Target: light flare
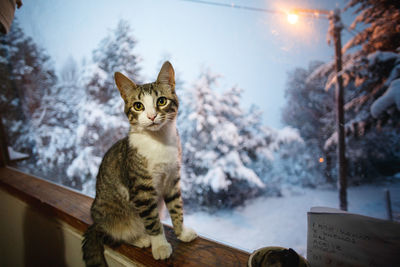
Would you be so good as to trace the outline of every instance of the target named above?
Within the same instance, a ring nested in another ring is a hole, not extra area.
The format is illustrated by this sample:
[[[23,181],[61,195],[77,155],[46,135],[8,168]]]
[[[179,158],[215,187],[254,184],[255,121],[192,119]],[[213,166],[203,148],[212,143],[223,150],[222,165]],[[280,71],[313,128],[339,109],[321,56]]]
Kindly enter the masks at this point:
[[[297,14],[293,13],[288,13],[287,18],[288,22],[291,24],[296,24],[298,21],[299,20],[299,16]]]

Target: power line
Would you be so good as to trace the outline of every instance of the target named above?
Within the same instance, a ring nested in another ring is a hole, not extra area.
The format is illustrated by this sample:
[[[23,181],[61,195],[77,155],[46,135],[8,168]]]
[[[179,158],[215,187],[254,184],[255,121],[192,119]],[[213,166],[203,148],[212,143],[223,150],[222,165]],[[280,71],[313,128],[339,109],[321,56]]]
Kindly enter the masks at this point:
[[[237,5],[233,3],[231,4],[220,3],[216,2],[199,0],[181,0],[183,1],[206,5],[223,7],[239,9],[244,10],[260,12],[274,14],[287,15],[287,12],[286,12],[279,10],[268,9],[252,7],[240,5]],[[324,10],[302,9],[296,8],[292,10],[298,14],[301,14],[301,16],[306,17],[326,19],[329,13],[329,11]]]
[[[267,13],[280,14],[286,14],[285,12],[277,10],[266,9],[262,8],[251,7],[238,5],[232,3],[232,4],[219,3],[215,2],[198,0],[183,0],[181,1],[191,2],[199,4],[209,5],[216,6],[232,8],[240,9],[245,10],[261,12]]]

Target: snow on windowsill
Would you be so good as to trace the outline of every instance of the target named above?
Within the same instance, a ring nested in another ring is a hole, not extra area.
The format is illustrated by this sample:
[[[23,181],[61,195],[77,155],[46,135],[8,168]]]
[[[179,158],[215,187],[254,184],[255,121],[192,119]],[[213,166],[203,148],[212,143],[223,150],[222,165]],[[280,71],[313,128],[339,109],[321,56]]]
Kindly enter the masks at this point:
[[[12,147],[8,146],[8,151],[10,160],[19,160],[29,158],[29,155],[24,153],[19,152],[14,150]]]

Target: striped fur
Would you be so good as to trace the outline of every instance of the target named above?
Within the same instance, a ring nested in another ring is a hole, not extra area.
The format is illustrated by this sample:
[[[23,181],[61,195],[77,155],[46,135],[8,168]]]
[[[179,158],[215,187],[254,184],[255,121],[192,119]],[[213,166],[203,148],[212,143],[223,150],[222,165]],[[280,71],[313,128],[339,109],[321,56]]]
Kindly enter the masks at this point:
[[[104,238],[110,238],[116,241],[123,241],[139,247],[147,247],[151,245],[154,259],[164,259],[169,257],[172,252],[172,248],[165,238],[159,216],[159,202],[164,200],[171,216],[175,232],[180,240],[188,242],[196,238],[196,233],[192,230],[183,226],[183,207],[180,189],[180,170],[181,152],[179,136],[176,129],[176,118],[178,110],[178,99],[175,93],[175,86],[172,67],[168,61],[163,66],[156,82],[151,84],[137,85],[118,72],[115,76],[117,86],[125,103],[125,112],[131,126],[129,136],[119,141],[112,146],[105,155],[99,169],[96,184],[96,196],[91,208],[91,214],[94,222],[85,233],[82,247],[85,262],[87,266],[107,266],[104,256]],[[133,107],[136,102],[140,102],[144,109],[137,110]],[[159,98],[163,96],[166,100],[160,102]]]
[[[107,266],[104,256],[104,235],[99,231],[95,229],[97,228],[96,224],[92,224],[87,230],[84,235],[84,240],[82,244],[83,254],[83,258],[87,266],[94,267],[100,267]]]

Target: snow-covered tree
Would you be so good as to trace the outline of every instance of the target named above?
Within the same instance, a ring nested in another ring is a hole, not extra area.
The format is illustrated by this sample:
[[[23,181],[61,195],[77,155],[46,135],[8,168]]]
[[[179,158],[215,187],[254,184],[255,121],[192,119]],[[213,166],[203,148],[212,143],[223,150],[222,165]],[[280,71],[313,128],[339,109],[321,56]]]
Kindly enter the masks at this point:
[[[139,61],[139,57],[133,52],[136,46],[136,41],[132,34],[132,30],[128,22],[124,20],[120,20],[116,28],[110,32],[108,36],[101,40],[98,48],[93,53],[93,61],[95,65],[94,71],[88,83],[88,91],[92,98],[100,103],[104,103],[108,102],[112,99],[119,97],[119,92],[115,89],[113,76],[115,71],[123,72],[135,82],[139,82],[140,80],[139,73],[140,69],[138,65]]]
[[[367,55],[357,53],[350,55],[344,66],[343,74],[345,89],[347,94],[345,108],[346,123],[345,128],[348,146],[347,151],[347,156],[349,163],[349,174],[358,180],[373,177],[377,178],[388,174],[384,174],[388,168],[381,164],[375,164],[374,162],[394,161],[400,162],[399,148],[398,142],[399,140],[394,133],[400,134],[400,106],[396,105],[394,97],[389,100],[385,96],[385,92],[392,88],[396,88],[396,81],[400,76],[400,56],[398,53],[377,51]],[[336,136],[334,132],[331,137],[326,141],[325,147],[328,148],[336,144]],[[381,149],[378,154],[373,148],[378,143],[383,146],[387,145],[386,149]],[[400,170],[400,168],[391,168],[393,173]],[[395,139],[393,140],[387,140],[387,134]],[[394,141],[394,146],[390,143]]]
[[[75,129],[71,123],[77,119],[72,113],[75,109],[71,104],[71,100],[78,95],[76,91],[66,94],[63,86],[58,83],[53,69],[50,63],[50,59],[43,50],[39,48],[30,38],[26,37],[16,22],[12,26],[10,33],[1,37],[2,46],[2,84],[4,90],[1,90],[3,122],[7,130],[9,144],[15,150],[23,152],[29,155],[29,159],[17,163],[19,168],[37,175],[62,183],[66,175],[65,170],[74,155],[73,138]]]
[[[265,186],[256,173],[250,168],[246,166],[246,160],[243,156],[245,152],[243,146],[251,143],[242,132],[242,127],[252,127],[244,124],[244,120],[240,125],[239,120],[245,116],[239,102],[241,91],[235,87],[229,89],[223,94],[218,94],[215,89],[218,76],[209,71],[202,74],[192,89],[191,105],[191,111],[186,120],[192,123],[192,128],[183,129],[183,147],[184,195],[188,198],[195,199],[196,203],[215,208],[232,206],[240,204],[246,199],[260,192]]]
[[[33,144],[23,145],[22,137],[29,135],[29,122],[30,115],[26,109],[27,105],[24,105],[24,91],[19,81],[21,77],[18,73],[23,74],[22,70],[15,69],[15,61],[19,61],[17,57],[20,51],[23,42],[26,41],[26,37],[18,25],[18,21],[15,21],[7,35],[0,35],[0,78],[1,82],[0,87],[0,108],[3,124],[6,129],[6,133],[9,145],[12,144],[14,149],[19,151],[24,150],[24,152],[32,152]],[[20,66],[22,64],[16,64]]]
[[[128,22],[121,20],[115,29],[110,32],[108,36],[101,41],[98,48],[93,52],[93,64],[87,67],[86,74],[83,80],[85,91],[78,106],[79,113],[76,130],[75,141],[77,149],[76,153],[77,155],[67,170],[67,174],[70,179],[81,179],[84,184],[83,189],[85,193],[93,193],[95,180],[99,165],[104,154],[112,144],[126,135],[129,128],[128,122],[123,112],[123,102],[115,85],[114,78],[114,72],[117,71],[123,72],[135,81],[140,81],[138,58],[134,50],[136,43]]]
[[[55,103],[48,104],[47,98],[54,92],[57,79],[50,60],[46,53],[33,42],[31,38],[26,37],[18,25],[17,20],[12,26],[9,34],[0,36],[1,44],[1,73],[2,87],[1,94],[3,122],[7,130],[9,144],[15,150],[26,153],[30,156],[28,160],[22,163],[21,167],[32,173],[50,178],[47,174],[51,166],[44,166],[40,160],[42,156],[41,146],[41,142],[46,143],[46,139],[41,133],[37,126],[44,124],[51,124],[56,118],[49,116],[45,117],[43,111],[51,107]]]
[[[362,30],[345,45],[345,49],[360,45],[362,49],[350,55],[351,61],[346,64],[344,74],[347,89],[351,92],[351,98],[346,105],[346,115],[350,117],[346,125],[346,131],[349,136],[349,140],[354,149],[350,149],[348,157],[359,159],[359,164],[350,166],[350,172],[359,173],[358,168],[371,176],[377,177],[391,175],[400,171],[400,149],[399,145],[400,127],[400,103],[396,99],[400,98],[399,80],[400,76],[400,45],[400,1],[380,0],[349,0],[348,7],[356,7],[355,13],[358,14],[351,27],[355,28],[360,23]],[[335,143],[335,138],[331,137],[327,144]],[[381,149],[374,150],[378,143]],[[358,175],[362,177],[368,178],[368,175]]]
[[[37,143],[38,158],[36,164],[43,167],[46,170],[45,177],[57,177],[59,182],[65,185],[73,187],[77,189],[82,189],[82,181],[76,177],[72,178],[68,178],[66,170],[77,155],[77,149],[75,146],[75,140],[79,111],[78,105],[84,94],[83,86],[81,86],[78,65],[72,57],[69,57],[62,68],[59,81],[42,100],[43,104],[41,108],[35,113],[34,125],[37,137],[36,143]]]
[[[282,119],[284,123],[299,130],[299,132],[305,143],[305,146],[301,145],[293,149],[293,158],[297,158],[304,157],[303,163],[307,162],[310,158],[310,163],[301,166],[307,171],[311,173],[320,172],[316,177],[325,176],[325,181],[329,183],[333,182],[331,175],[331,154],[324,150],[325,140],[329,138],[335,128],[334,101],[333,92],[324,90],[327,77],[311,76],[314,71],[318,70],[324,66],[321,62],[310,62],[308,69],[297,68],[288,73],[288,81],[286,85],[285,96],[287,102],[282,112]],[[321,158],[324,159],[324,163],[320,165],[317,161]]]
[[[346,8],[355,8],[354,14],[358,14],[350,27],[354,30],[358,24],[362,24],[362,30],[359,32],[344,46],[345,50],[356,46],[361,45],[363,53],[368,54],[377,51],[394,51],[399,47],[400,39],[400,2],[391,0],[349,0]]]

